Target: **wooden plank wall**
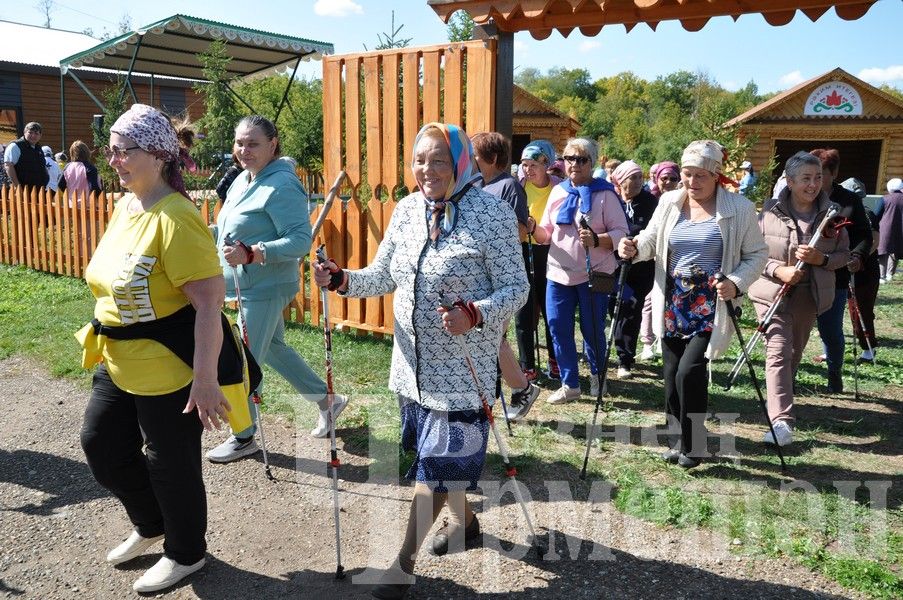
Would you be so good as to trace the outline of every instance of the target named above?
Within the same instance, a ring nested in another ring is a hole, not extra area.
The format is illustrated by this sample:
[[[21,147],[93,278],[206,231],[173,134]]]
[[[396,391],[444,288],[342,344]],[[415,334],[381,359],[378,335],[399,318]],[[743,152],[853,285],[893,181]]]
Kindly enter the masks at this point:
[[[372,261],[394,209],[396,194],[415,189],[415,184],[409,166],[415,136],[424,122],[439,121],[456,124],[468,131],[492,131],[494,127],[494,101],[496,42],[490,39],[477,41],[326,57],[323,62],[324,181],[332,182],[343,168],[348,174],[345,193],[351,197],[345,208],[339,201],[334,204],[312,246],[312,253],[320,243],[326,244],[327,251],[339,264],[353,269],[365,266]],[[393,333],[392,295],[362,300],[342,298],[335,294],[329,294],[330,321],[335,325],[361,332]],[[318,323],[322,311],[318,289],[309,283],[302,263],[302,289],[294,305],[309,305],[313,324]],[[299,310],[295,320],[303,321],[303,311]]]
[[[51,146],[53,152],[66,151],[73,141],[80,139],[93,146],[92,116],[102,112],[70,76],[64,78],[66,104],[67,148],[61,148],[60,76],[37,73],[20,73],[22,93],[22,109],[24,121],[39,121],[43,127],[41,144]],[[172,85],[171,81],[161,78],[155,83],[154,98],[150,98],[150,85],[146,83],[133,83],[139,102],[159,106],[159,87]],[[204,110],[203,99],[190,88],[185,88],[186,107],[193,122],[202,116]],[[100,100],[105,89],[116,85],[115,81],[87,77],[84,72],[76,71],[85,84]],[[126,106],[132,103],[131,95],[126,91]]]

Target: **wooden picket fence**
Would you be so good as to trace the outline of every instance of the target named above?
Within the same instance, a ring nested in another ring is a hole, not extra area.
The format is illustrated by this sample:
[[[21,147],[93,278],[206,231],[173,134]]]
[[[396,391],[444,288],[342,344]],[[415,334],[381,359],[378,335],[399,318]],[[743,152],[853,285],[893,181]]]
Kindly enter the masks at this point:
[[[348,174],[350,200],[344,206],[337,202],[332,208],[314,245],[325,243],[329,255],[342,265],[354,269],[370,263],[389,223],[398,191],[417,189],[409,166],[416,135],[423,123],[437,121],[455,124],[472,133],[493,130],[495,112],[496,40],[477,41],[324,57],[323,66],[324,178],[328,186],[343,168]],[[349,299],[330,294],[330,317],[335,325],[363,332],[393,333],[392,295],[365,299]],[[322,310],[315,292],[310,297],[311,320],[318,323]]]
[[[0,262],[13,265],[23,265],[33,269],[68,276],[81,277],[100,238],[104,232],[115,202],[121,194],[83,194],[79,196],[62,193],[53,194],[44,188],[2,187],[0,191]]]

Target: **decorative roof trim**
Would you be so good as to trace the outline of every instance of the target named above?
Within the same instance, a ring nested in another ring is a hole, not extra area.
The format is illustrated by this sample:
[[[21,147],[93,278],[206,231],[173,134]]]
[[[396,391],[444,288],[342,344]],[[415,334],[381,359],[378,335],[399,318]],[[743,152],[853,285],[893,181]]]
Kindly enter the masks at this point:
[[[485,24],[492,20],[500,31],[510,32],[527,31],[536,39],[545,39],[556,29],[565,37],[578,28],[585,36],[596,36],[604,25],[622,24],[629,32],[637,23],[646,23],[653,31],[661,21],[678,20],[687,31],[699,31],[713,17],[728,16],[736,20],[740,15],[758,13],[770,24],[776,26],[785,25],[793,19],[798,9],[814,22],[832,7],[840,18],[853,21],[864,15],[877,0],[756,0],[752,2],[740,2],[736,0],[712,0],[693,2],[686,0],[435,0],[428,0],[428,4],[446,24],[458,9],[467,12],[477,24]]]

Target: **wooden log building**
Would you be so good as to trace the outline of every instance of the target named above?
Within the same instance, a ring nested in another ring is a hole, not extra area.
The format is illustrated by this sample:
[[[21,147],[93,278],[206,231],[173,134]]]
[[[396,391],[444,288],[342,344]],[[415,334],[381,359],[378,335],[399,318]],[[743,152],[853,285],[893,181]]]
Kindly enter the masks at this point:
[[[779,176],[787,159],[796,152],[828,147],[837,149],[840,153],[839,182],[853,176],[863,181],[869,194],[884,194],[887,179],[903,176],[903,100],[881,90],[838,68],[785,91],[729,121],[728,126],[740,125],[739,136],[757,136],[757,141],[745,158],[759,169],[774,155],[777,163],[775,177]]]

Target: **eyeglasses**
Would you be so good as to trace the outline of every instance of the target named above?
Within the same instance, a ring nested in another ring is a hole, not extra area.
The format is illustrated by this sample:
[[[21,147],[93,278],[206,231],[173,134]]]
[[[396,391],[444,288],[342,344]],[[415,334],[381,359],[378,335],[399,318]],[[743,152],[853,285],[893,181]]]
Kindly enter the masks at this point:
[[[107,160],[111,160],[114,157],[119,160],[125,160],[128,156],[128,151],[141,148],[138,145],[122,148],[115,146],[109,147],[104,146],[101,150],[102,154]]]
[[[660,181],[665,182],[675,183],[679,181],[679,178],[673,177],[662,177],[661,176]]]
[[[568,155],[570,156],[562,156],[562,158],[565,162],[580,165],[584,165],[588,163],[590,159],[586,156]]]

